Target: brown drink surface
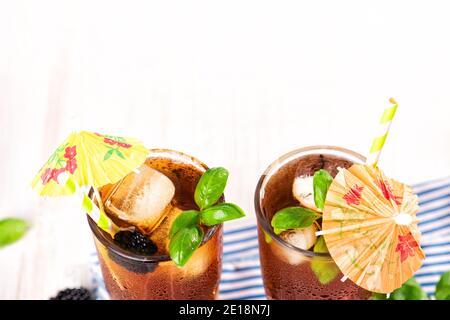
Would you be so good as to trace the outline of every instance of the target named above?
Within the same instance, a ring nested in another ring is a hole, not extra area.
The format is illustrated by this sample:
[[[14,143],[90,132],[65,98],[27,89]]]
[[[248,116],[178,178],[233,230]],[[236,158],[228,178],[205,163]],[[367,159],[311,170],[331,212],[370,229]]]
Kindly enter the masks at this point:
[[[266,292],[269,298],[286,300],[293,299],[367,299],[371,294],[357,286],[349,280],[341,282],[342,275],[340,272],[331,282],[324,284],[320,282],[311,267],[312,258],[303,255],[289,248],[283,246],[273,239],[270,243],[266,242],[261,227],[258,228],[262,271]],[[293,160],[282,167],[271,177],[266,186],[264,198],[262,201],[263,213],[269,222],[275,213],[284,208],[292,206],[299,206],[299,202],[293,197],[292,187],[296,177],[305,175],[310,176],[320,169],[325,169],[334,177],[337,173],[339,167],[348,168],[353,164],[351,161],[334,156],[317,154],[319,155],[309,155]],[[322,259],[323,263],[335,264],[334,262]]]
[[[221,269],[222,243],[222,229],[220,225],[217,230],[194,254],[185,266],[181,268],[177,267],[168,257],[159,262],[148,262],[136,261],[119,255],[96,239],[96,243],[106,287],[112,299],[212,299],[216,298]],[[160,224],[156,230],[147,236],[158,246],[157,256],[168,255],[169,230],[173,221],[183,210],[198,209],[194,199],[194,194],[197,183],[203,172],[193,165],[183,162],[177,162],[169,158],[152,158],[146,160],[145,165],[157,170],[166,175],[175,184],[175,195],[171,204],[178,209],[165,218]],[[103,201],[113,185],[108,185],[101,189],[100,193]],[[119,221],[116,217],[111,216],[120,226],[128,226],[127,222]],[[213,229],[205,230],[205,239],[212,234]]]

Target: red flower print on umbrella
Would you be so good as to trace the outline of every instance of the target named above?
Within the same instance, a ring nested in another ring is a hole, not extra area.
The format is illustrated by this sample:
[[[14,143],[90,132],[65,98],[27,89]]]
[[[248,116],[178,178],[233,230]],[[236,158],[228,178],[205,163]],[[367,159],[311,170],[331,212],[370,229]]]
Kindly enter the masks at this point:
[[[117,141],[114,140],[109,138],[104,138],[104,142],[108,144],[113,145],[117,144]]]
[[[105,138],[102,140],[107,144],[114,146],[116,145],[120,147],[125,148],[127,149],[132,147],[132,145],[126,142],[126,139],[122,137],[116,136],[102,135],[98,133],[95,133],[97,136]]]
[[[70,159],[66,164],[65,169],[66,170],[72,174],[74,174],[74,173],[77,168],[77,163],[75,157],[74,159]]]
[[[77,154],[76,150],[76,146],[71,146],[73,147],[67,147],[65,150],[64,158],[69,159],[69,160],[74,159]]]
[[[378,178],[376,182],[378,184],[382,191],[384,197],[388,200],[392,200],[398,205],[402,204],[401,203],[401,197],[394,195],[392,188],[388,181]]]
[[[45,169],[41,175],[41,179],[44,186],[52,180],[59,184],[58,179],[59,175],[66,171],[67,171],[73,174],[77,168],[77,164],[76,157],[77,153],[75,145],[71,146],[65,143],[65,145],[57,149],[52,155],[47,163],[52,163],[54,167],[49,167]]]
[[[127,149],[131,147],[131,145],[126,143],[119,142],[118,144],[120,147],[127,148]]]
[[[108,149],[105,154],[103,160],[105,161],[115,154],[116,155],[121,158],[125,160],[126,158],[122,152],[121,153],[120,148],[129,149],[132,147],[132,144],[128,143],[126,139],[124,137],[114,136],[105,135],[97,134],[96,132],[96,135],[103,138],[103,142],[106,144]]]
[[[58,182],[58,176],[66,170],[63,168],[55,169],[57,168],[47,168],[44,172],[41,177],[41,179],[44,185],[48,183],[52,180],[54,180],[57,184]]]
[[[44,185],[48,183],[52,178],[52,173],[53,169],[49,168],[45,168],[47,169],[42,173],[41,178],[42,182]]]
[[[364,188],[363,186],[354,185],[343,197],[343,198],[347,203],[349,205],[359,205],[361,200],[362,192]]]
[[[58,179],[59,175],[65,171],[65,168],[60,168],[58,169],[53,169],[52,178],[54,181],[58,183]]]
[[[400,259],[402,263],[409,257],[413,257],[415,254],[415,248],[419,247],[418,243],[417,242],[414,238],[412,234],[409,232],[408,234],[404,235],[398,235],[398,243],[396,248],[395,251],[400,253]]]

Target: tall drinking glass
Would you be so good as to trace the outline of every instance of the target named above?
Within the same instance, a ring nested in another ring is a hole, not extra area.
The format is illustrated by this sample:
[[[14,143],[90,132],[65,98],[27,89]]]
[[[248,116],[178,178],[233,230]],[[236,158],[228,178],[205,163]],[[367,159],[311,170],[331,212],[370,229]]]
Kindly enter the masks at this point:
[[[302,250],[287,242],[273,231],[271,224],[271,220],[274,214],[284,208],[299,205],[292,192],[294,180],[298,175],[311,175],[319,169],[326,169],[334,177],[337,173],[338,167],[348,168],[354,163],[364,163],[364,157],[352,151],[337,147],[323,146],[314,146],[293,151],[283,156],[270,165],[262,175],[257,186],[255,194],[255,207],[258,225],[258,234],[261,266],[265,290],[268,298],[285,300],[354,299],[366,299],[370,298],[370,293],[359,287],[350,280],[340,281],[343,277],[329,253],[316,253],[311,250]]]

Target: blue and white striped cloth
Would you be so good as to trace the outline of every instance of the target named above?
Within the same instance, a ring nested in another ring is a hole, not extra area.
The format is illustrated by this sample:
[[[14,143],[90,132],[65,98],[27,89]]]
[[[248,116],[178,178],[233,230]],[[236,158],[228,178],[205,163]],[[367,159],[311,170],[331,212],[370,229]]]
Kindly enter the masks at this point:
[[[420,218],[419,227],[422,233],[422,247],[426,254],[425,262],[416,275],[416,279],[430,296],[434,293],[435,286],[442,273],[450,270],[450,177],[414,185],[415,192],[419,195],[420,209],[418,216]],[[221,299],[265,299],[265,295],[261,276],[258,247],[257,231],[254,219],[225,223],[223,269],[219,297]],[[96,285],[97,298],[102,299],[107,299],[107,294],[105,290],[96,254],[92,254],[93,260],[94,281]]]

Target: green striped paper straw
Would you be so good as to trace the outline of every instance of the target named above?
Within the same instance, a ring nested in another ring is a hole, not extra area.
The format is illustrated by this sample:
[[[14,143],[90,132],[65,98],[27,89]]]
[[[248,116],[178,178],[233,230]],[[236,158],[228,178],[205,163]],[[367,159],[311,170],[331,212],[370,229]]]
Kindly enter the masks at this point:
[[[377,166],[382,149],[384,145],[390,129],[392,122],[397,110],[398,104],[393,98],[388,99],[392,105],[384,110],[382,115],[380,119],[380,134],[373,141],[368,158],[367,159],[367,164],[371,165],[375,167]]]
[[[63,173],[58,177],[58,181],[61,185],[65,185],[71,192],[75,194],[80,198],[82,205],[83,210],[95,221],[99,228],[100,228],[108,233],[113,237],[120,229],[106,214],[103,210],[98,207],[87,194],[72,178],[72,177],[65,173]]]

